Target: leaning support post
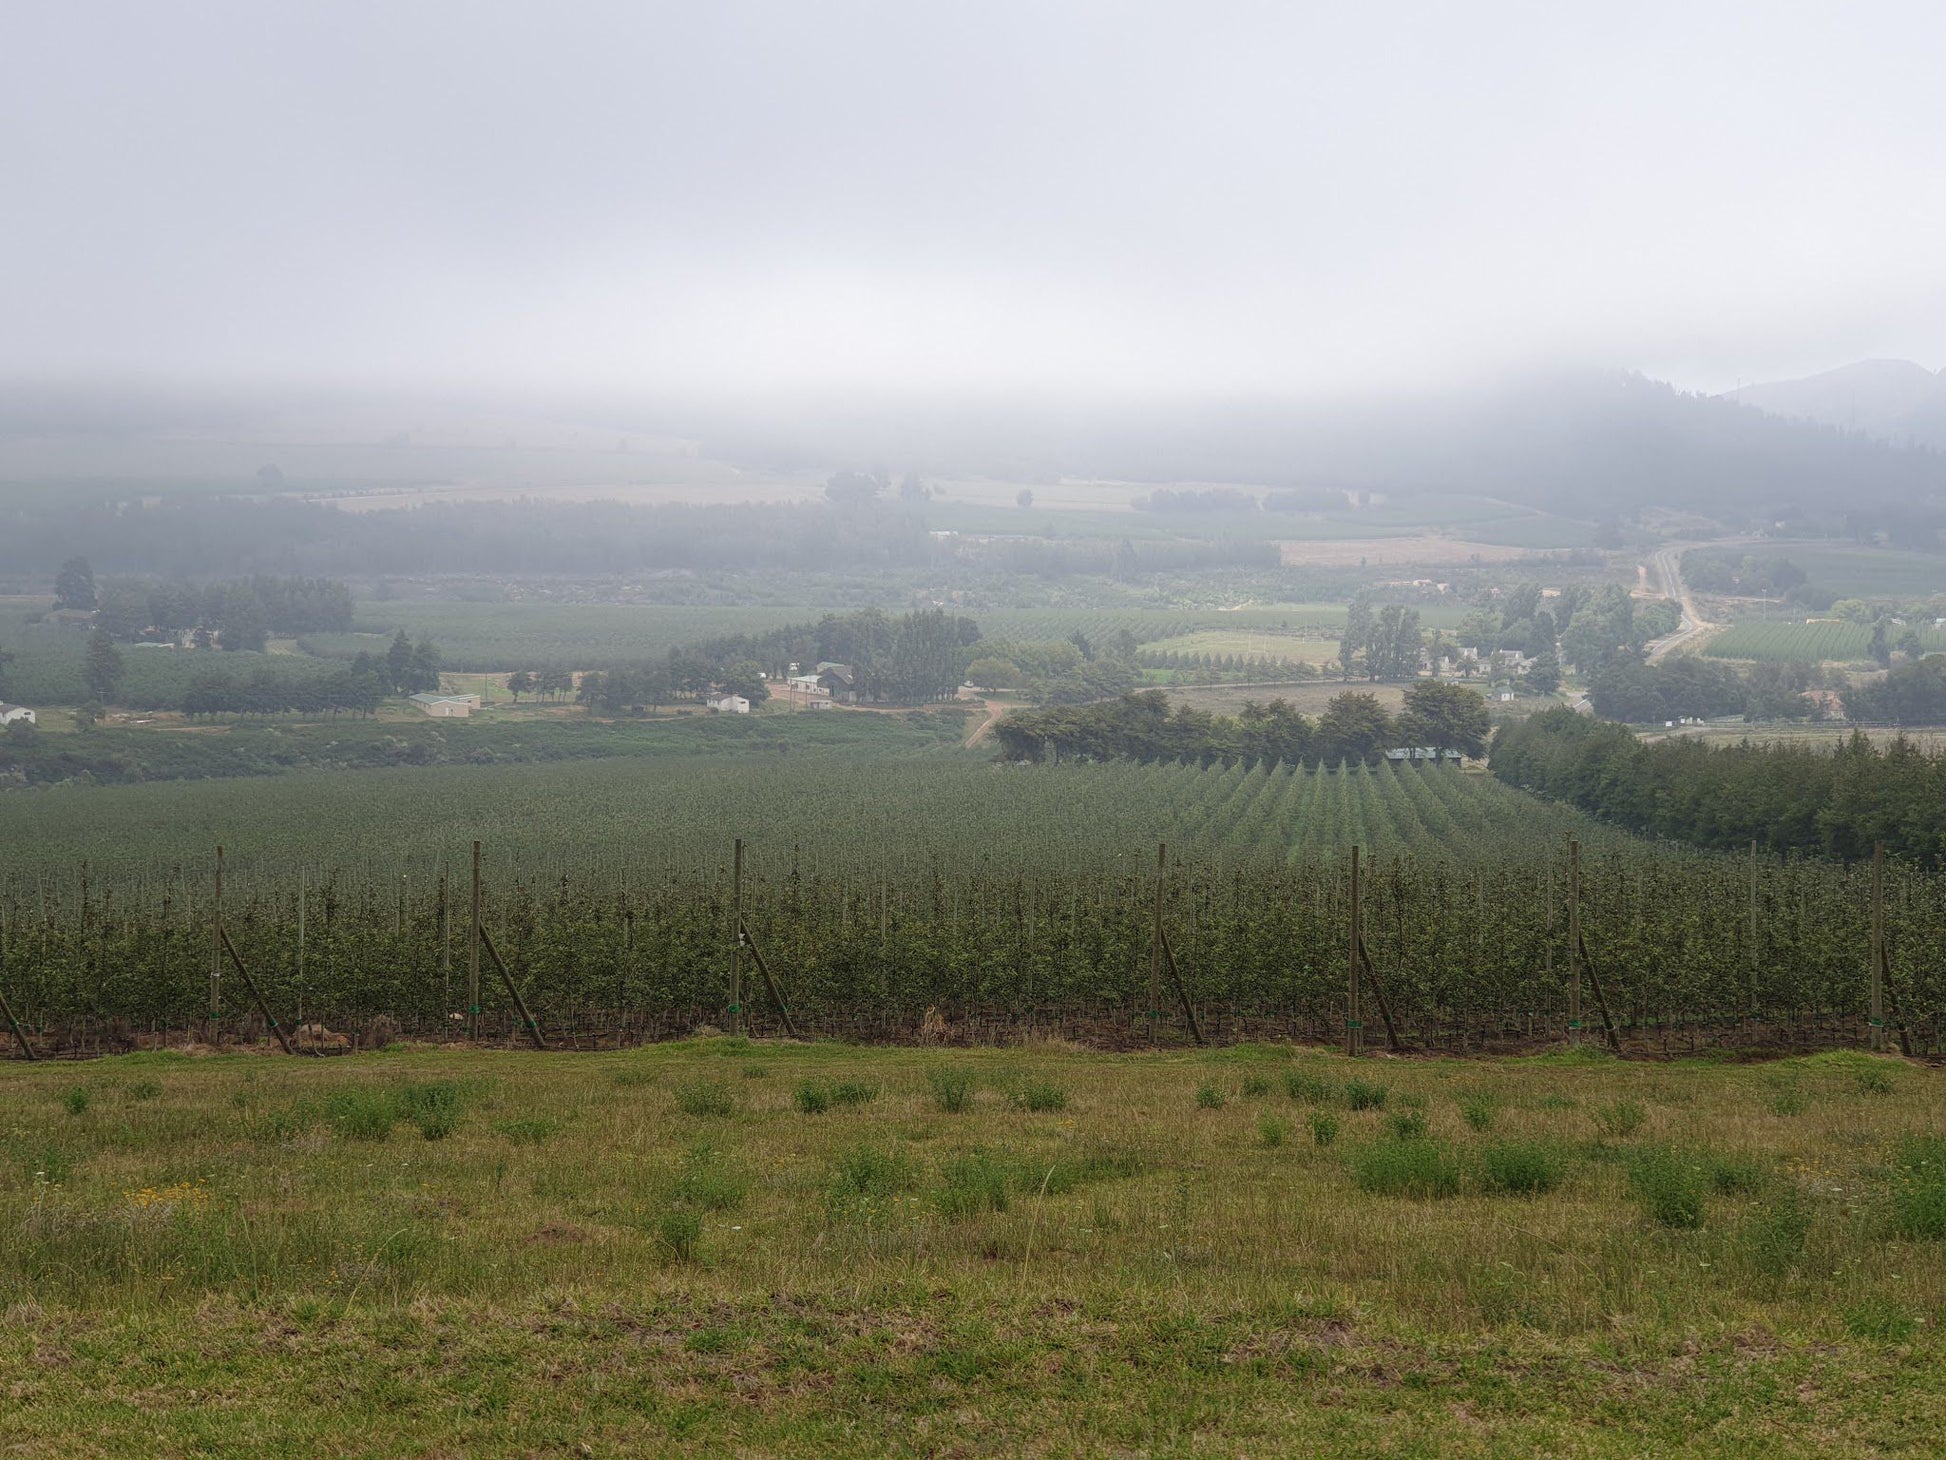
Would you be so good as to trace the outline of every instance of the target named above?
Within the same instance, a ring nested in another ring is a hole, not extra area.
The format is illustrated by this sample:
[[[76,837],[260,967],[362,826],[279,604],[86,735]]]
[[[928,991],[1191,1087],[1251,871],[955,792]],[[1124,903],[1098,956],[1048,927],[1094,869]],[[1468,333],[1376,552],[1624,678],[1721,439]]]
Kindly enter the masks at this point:
[[[4,1015],[10,1031],[28,1061],[37,1061],[38,1057],[6,999],[3,992],[0,992],[0,1015]]]
[[[483,926],[480,930],[480,941],[503,980],[521,1018],[528,1034],[537,1049],[546,1050],[547,1046],[540,1029],[530,1012],[504,961],[499,954]]]
[[[1367,980],[1378,1003],[1380,1015],[1385,1027],[1389,1046],[1394,1053],[1402,1052],[1403,1046],[1397,1030],[1388,996],[1363,941],[1361,929],[1358,939],[1358,951],[1363,977]]]
[[[1201,1028],[1166,932],[1161,935],[1161,946],[1173,985],[1192,1037],[1199,1046],[1207,1044],[1207,1040]]]
[[[764,981],[767,990],[789,1037],[796,1038],[798,1033],[789,1008],[773,975],[770,966],[746,926],[739,925],[740,940],[750,953]]]
[[[1869,995],[1870,1046],[1875,1052],[1885,1049],[1884,1011],[1884,974],[1886,965],[1884,943],[1883,912],[1883,874],[1884,858],[1883,843],[1874,846],[1872,873],[1871,944],[1870,948]]]
[[[1157,1042],[1160,1002],[1160,990],[1164,932],[1163,925],[1166,860],[1166,843],[1159,843],[1157,865],[1150,959],[1147,1014],[1151,1045]]]
[[[1604,1030],[1605,1040],[1612,1052],[1619,1055],[1621,1051],[1617,1029],[1611,1016],[1605,993],[1592,958],[1589,954],[1583,938],[1577,945],[1582,966],[1586,969],[1591,989],[1594,995]]]
[[[258,986],[241,959],[227,933],[219,924],[218,931],[221,951],[227,954],[229,960],[243,981],[257,1008],[286,1055],[296,1053],[282,1027],[271,1012]]]
[[[1352,1057],[1360,1055],[1363,1047],[1360,995],[1360,848],[1354,844],[1350,856],[1347,1008],[1345,1028],[1345,1054]]]
[[[221,1018],[221,984],[224,938],[222,914],[224,852],[220,844],[215,850],[214,889],[211,923],[211,959],[208,992],[208,1013],[213,1025]]]
[[[467,1031],[469,1042],[478,1040],[481,1006],[480,947],[484,932],[482,917],[481,861],[482,846],[476,839],[472,846],[471,898],[471,923],[468,945],[468,1004]]]
[[[727,1020],[729,1034],[735,1036],[741,1032],[742,1020],[742,971],[745,941],[743,934],[743,905],[742,888],[744,843],[740,837],[734,840],[732,886],[734,943],[729,974]]]

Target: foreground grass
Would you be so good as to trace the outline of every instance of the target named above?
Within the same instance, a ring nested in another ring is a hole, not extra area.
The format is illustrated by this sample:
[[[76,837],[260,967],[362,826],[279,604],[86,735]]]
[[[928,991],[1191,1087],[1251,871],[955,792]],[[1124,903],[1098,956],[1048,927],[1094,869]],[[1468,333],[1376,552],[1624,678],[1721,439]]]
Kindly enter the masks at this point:
[[[1196,1055],[879,1051],[716,1041],[607,1056],[405,1052],[327,1062],[134,1056],[82,1066],[0,1069],[0,1396],[10,1454],[541,1454],[1768,1455],[1930,1453],[1946,1426],[1946,1144],[1946,1075],[1889,1062],[1834,1055],[1764,1066],[1364,1061],[1265,1048]]]

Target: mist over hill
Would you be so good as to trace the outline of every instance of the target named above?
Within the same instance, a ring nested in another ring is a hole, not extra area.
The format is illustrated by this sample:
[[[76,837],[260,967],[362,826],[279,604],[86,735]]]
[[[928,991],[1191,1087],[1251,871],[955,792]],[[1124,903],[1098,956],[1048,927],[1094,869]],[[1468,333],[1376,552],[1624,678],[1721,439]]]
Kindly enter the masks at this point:
[[[1886,441],[1946,449],[1946,371],[1935,372],[1910,360],[1882,359],[1857,362],[1807,377],[1761,383],[1726,393],[1728,398],[1777,415],[1865,433]]]

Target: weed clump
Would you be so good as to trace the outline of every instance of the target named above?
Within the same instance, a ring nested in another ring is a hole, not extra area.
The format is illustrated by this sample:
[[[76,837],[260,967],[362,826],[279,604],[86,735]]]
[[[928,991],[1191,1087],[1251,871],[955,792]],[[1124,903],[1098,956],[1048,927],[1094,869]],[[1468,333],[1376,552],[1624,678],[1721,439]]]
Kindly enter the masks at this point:
[[[1253,1074],[1247,1076],[1242,1080],[1240,1088],[1242,1096],[1249,1098],[1259,1098],[1269,1094],[1271,1088],[1269,1079],[1263,1075]]]
[[[1855,1077],[1857,1090],[1862,1094],[1875,1095],[1885,1095],[1893,1092],[1896,1083],[1890,1070],[1875,1063],[1858,1070]]]
[[[1211,1110],[1224,1108],[1227,1103],[1227,1096],[1219,1086],[1212,1082],[1206,1082],[1199,1086],[1196,1095],[1196,1101],[1199,1108]]]
[[[934,1204],[941,1216],[949,1220],[965,1219],[987,1212],[1005,1212],[1008,1206],[1008,1171],[985,1150],[977,1150],[946,1163],[941,1172],[941,1186],[935,1195]]]
[[[1466,1123],[1472,1130],[1483,1133],[1492,1128],[1497,1117],[1497,1103],[1492,1097],[1485,1095],[1474,1095],[1462,1098],[1459,1103],[1461,1114]]]
[[[1703,1225],[1705,1213],[1705,1173],[1695,1162],[1686,1160],[1666,1151],[1656,1150],[1641,1153],[1629,1166],[1630,1183],[1647,1217],[1657,1224],[1679,1230],[1697,1229]]]
[[[1787,1191],[1774,1200],[1754,1207],[1746,1217],[1738,1234],[1737,1247],[1739,1255],[1753,1270],[1770,1277],[1781,1277],[1795,1267],[1803,1255],[1812,1223],[1812,1210],[1795,1191]]]
[[[91,1104],[91,1093],[86,1086],[76,1086],[69,1089],[62,1097],[63,1107],[70,1116],[77,1117],[85,1113]]]
[[[1308,1112],[1307,1121],[1315,1146],[1328,1147],[1334,1143],[1339,1132],[1339,1122],[1335,1116],[1319,1109]]]
[[[123,1092],[124,1099],[130,1103],[143,1102],[159,1098],[164,1091],[160,1083],[152,1080],[142,1080],[131,1083]]]
[[[1334,1086],[1320,1075],[1302,1069],[1295,1069],[1284,1072],[1285,1093],[1294,1101],[1319,1105],[1331,1103],[1336,1097],[1337,1092]]]
[[[1846,1329],[1854,1337],[1882,1342],[1904,1342],[1918,1330],[1917,1320],[1903,1307],[1884,1298],[1874,1298],[1845,1311],[1844,1318]]]
[[[831,1090],[821,1082],[808,1080],[799,1084],[794,1091],[793,1100],[794,1106],[800,1113],[808,1115],[820,1115],[827,1112],[831,1104]]]
[[[1624,1098],[1607,1105],[1594,1108],[1590,1114],[1597,1128],[1606,1138],[1625,1139],[1637,1133],[1646,1122],[1647,1112],[1638,1102]]]
[[[1895,1183],[1891,1203],[1892,1226],[1899,1236],[1920,1240],[1946,1240],[1946,1137],[1912,1137],[1902,1143],[1894,1158]]]
[[[1554,1112],[1575,1109],[1578,1102],[1572,1097],[1556,1093],[1548,1093],[1539,1097],[1535,1103],[1538,1109]]]
[[[694,1260],[702,1234],[702,1220],[693,1212],[681,1207],[670,1207],[659,1215],[654,1224],[654,1232],[661,1247],[674,1262],[686,1263]]]
[[[714,1146],[703,1142],[689,1152],[683,1170],[674,1184],[673,1193],[678,1200],[686,1205],[709,1211],[731,1210],[741,1205],[747,1194],[747,1185]]]
[[[333,1093],[324,1103],[324,1116],[336,1134],[345,1139],[380,1141],[388,1139],[399,1114],[391,1091],[372,1089],[349,1089]]]
[[[1011,1094],[1010,1099],[1017,1108],[1033,1113],[1052,1113],[1066,1110],[1068,1102],[1066,1092],[1061,1086],[1045,1079],[1033,1079],[1024,1082]]]
[[[1750,1194],[1761,1190],[1769,1182],[1770,1174],[1760,1163],[1731,1157],[1715,1156],[1708,1160],[1706,1167],[1711,1185],[1718,1194],[1729,1196]]]
[[[879,1092],[878,1084],[866,1081],[840,1081],[831,1089],[831,1100],[833,1104],[842,1107],[852,1107],[872,1103],[877,1099]]]
[[[971,1074],[959,1069],[937,1069],[928,1074],[928,1086],[935,1105],[942,1113],[964,1113],[972,1108],[974,1092],[974,1084]]]
[[[1368,1083],[1358,1078],[1347,1081],[1344,1090],[1344,1097],[1347,1107],[1353,1111],[1382,1110],[1387,1104],[1389,1093],[1388,1087],[1379,1083]]]
[[[1357,1186],[1372,1194],[1432,1199],[1451,1197],[1459,1192],[1461,1171],[1458,1163],[1433,1140],[1420,1138],[1375,1144],[1358,1151],[1352,1162],[1352,1173]]]
[[[1534,1142],[1503,1141],[1486,1147],[1481,1153],[1480,1182],[1487,1191],[1504,1194],[1537,1195],[1552,1191],[1559,1186],[1565,1174],[1565,1166],[1559,1154],[1550,1147]]]
[[[912,1165],[903,1152],[886,1150],[868,1145],[858,1145],[841,1152],[835,1161],[827,1186],[827,1199],[834,1216],[868,1218],[876,1215],[900,1194],[910,1189],[914,1180]]]
[[[1388,1117],[1387,1128],[1393,1138],[1399,1140],[1416,1140],[1425,1138],[1428,1133],[1428,1121],[1423,1111],[1412,1110],[1394,1113]]]
[[[676,1093],[676,1105],[683,1114],[694,1117],[725,1117],[733,1113],[734,1103],[730,1090],[720,1082],[702,1081],[681,1086]]]
[[[1258,1126],[1259,1143],[1269,1148],[1282,1147],[1289,1132],[1289,1123],[1279,1118],[1266,1114],[1259,1119]]]
[[[417,1127],[422,1137],[429,1141],[444,1140],[456,1130],[466,1094],[456,1082],[448,1081],[404,1085],[396,1094],[398,1114]]]

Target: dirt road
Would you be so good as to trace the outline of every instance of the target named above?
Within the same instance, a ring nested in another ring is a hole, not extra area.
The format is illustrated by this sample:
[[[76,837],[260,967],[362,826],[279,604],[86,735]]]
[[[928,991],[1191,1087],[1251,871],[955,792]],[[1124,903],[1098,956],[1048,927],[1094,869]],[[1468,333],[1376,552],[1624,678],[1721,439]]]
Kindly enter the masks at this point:
[[[1682,614],[1679,626],[1671,633],[1649,643],[1646,647],[1646,658],[1649,663],[1656,663],[1673,651],[1696,644],[1719,626],[1702,618],[1681,574],[1682,553],[1697,544],[1677,543],[1658,548],[1651,557],[1648,566],[1662,596],[1676,601]]]

